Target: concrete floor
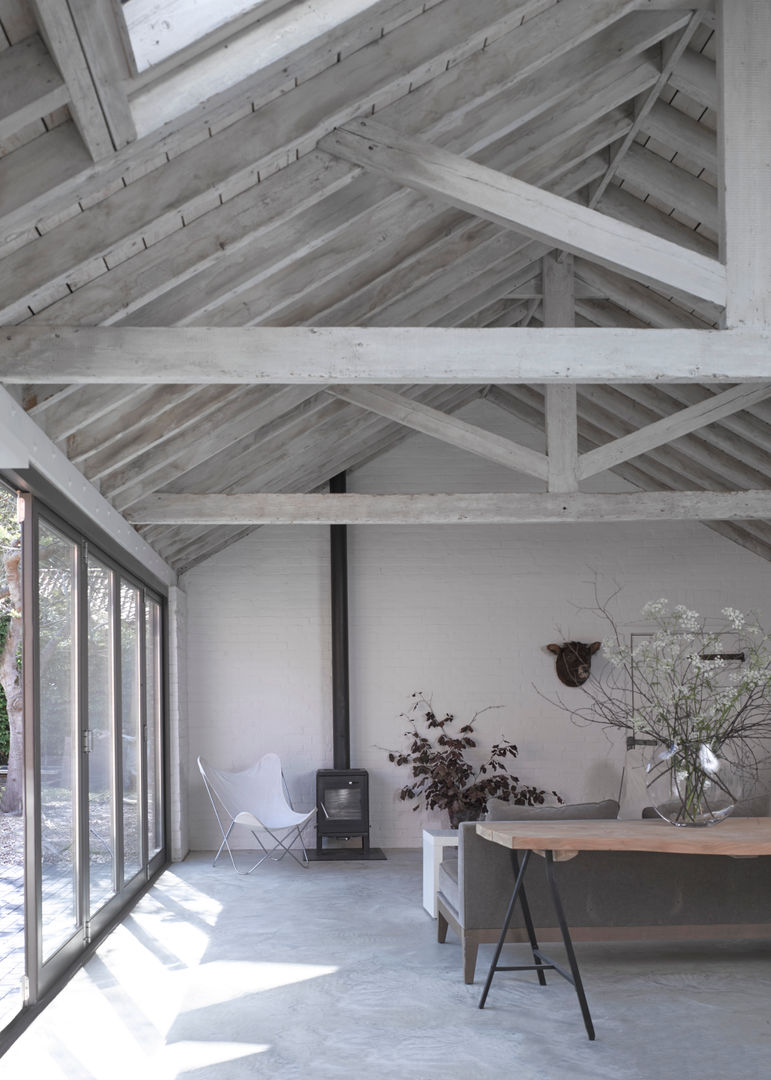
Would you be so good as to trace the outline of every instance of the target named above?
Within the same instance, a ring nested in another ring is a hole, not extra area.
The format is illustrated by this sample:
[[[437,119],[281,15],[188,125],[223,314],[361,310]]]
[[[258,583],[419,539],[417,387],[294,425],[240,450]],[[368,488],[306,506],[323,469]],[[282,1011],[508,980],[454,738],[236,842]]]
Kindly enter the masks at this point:
[[[771,943],[706,945],[578,944],[577,949],[598,1041],[588,1042],[572,987],[555,976],[541,989],[532,973],[498,974],[484,1012],[477,1009],[481,975],[491,950],[482,948],[476,987],[463,985],[458,943],[436,944],[434,922],[421,907],[421,852],[389,850],[387,862],[321,863],[304,871],[286,859],[239,878],[224,861],[212,870],[209,856],[195,855],[170,869],[78,975],[0,1060],[0,1077],[43,1076],[48,1080],[237,1080],[264,1076],[276,1080],[484,1080],[514,1075],[519,1080],[745,1080],[771,1076]]]

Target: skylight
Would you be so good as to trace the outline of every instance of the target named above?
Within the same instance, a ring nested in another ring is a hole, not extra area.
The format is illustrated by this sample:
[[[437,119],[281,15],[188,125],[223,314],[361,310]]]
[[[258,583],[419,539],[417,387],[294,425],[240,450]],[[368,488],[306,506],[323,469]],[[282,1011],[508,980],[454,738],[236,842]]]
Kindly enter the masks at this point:
[[[266,0],[122,0],[123,13],[137,68],[140,72],[164,60],[230,22],[263,5]]]

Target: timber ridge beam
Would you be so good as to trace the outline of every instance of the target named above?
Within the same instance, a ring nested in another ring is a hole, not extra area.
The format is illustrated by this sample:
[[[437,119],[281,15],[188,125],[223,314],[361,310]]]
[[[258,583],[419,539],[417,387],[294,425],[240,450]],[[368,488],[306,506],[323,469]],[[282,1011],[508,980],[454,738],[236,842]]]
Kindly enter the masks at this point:
[[[733,383],[771,380],[771,327],[750,327],[722,330],[664,329],[364,327],[49,327],[5,326],[0,334],[0,382],[18,384],[40,383],[225,384],[362,383],[483,384],[574,382],[579,383]]]

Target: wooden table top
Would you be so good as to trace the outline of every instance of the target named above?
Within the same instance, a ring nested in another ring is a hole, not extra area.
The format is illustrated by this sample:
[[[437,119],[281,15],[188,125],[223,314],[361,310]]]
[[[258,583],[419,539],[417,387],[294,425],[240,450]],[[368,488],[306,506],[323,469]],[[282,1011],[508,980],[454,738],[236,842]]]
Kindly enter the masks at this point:
[[[716,824],[700,827],[676,827],[660,819],[621,821],[617,820],[503,821],[478,822],[476,828],[480,836],[510,849],[564,852],[575,852],[583,850],[638,851],[728,855],[771,855],[771,818],[761,818],[729,818]]]

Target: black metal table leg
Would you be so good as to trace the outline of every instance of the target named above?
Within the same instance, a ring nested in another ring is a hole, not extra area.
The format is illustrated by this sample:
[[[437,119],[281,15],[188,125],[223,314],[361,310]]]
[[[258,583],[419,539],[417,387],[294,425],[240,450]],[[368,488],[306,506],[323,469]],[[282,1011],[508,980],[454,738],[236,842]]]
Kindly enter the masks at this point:
[[[480,1009],[484,1007],[494,975],[498,971],[536,970],[541,985],[545,985],[545,970],[554,970],[574,986],[578,999],[589,1040],[595,1040],[595,1033],[577,962],[554,874],[552,851],[545,851],[546,877],[568,960],[570,972],[543,953],[538,944],[524,886],[524,877],[532,851],[526,849],[520,868],[515,852],[511,853],[516,875],[516,880],[503,925],[479,1004]],[[498,963],[517,901],[520,903],[535,963],[526,965],[504,966]]]
[[[552,851],[546,851],[545,858],[546,874],[552,897],[553,904],[558,920],[572,975],[572,979],[567,980],[573,983],[579,1002],[589,1040],[595,1040],[595,1033],[579,970],[553,870],[553,855]]]
[[[531,947],[540,985],[545,986],[546,982],[544,970],[545,966],[542,959],[537,940],[525,889],[523,885],[520,891],[520,900],[523,916]],[[511,854],[516,873],[518,870],[518,861],[516,851],[512,850]]]
[[[501,970],[498,966],[498,962],[505,940],[517,900],[523,887],[523,880],[531,852],[525,851],[522,863],[517,874],[514,887],[500,935],[488,973],[487,979],[479,1003],[479,1008],[483,1009],[496,970]]]

